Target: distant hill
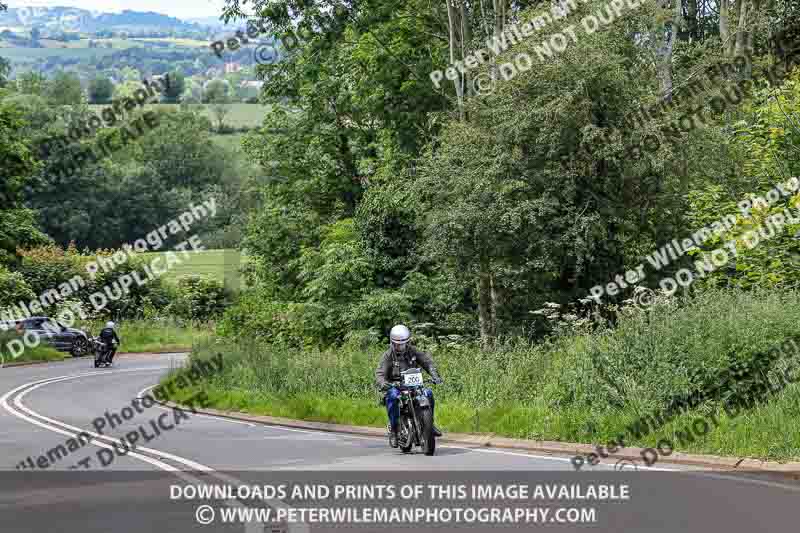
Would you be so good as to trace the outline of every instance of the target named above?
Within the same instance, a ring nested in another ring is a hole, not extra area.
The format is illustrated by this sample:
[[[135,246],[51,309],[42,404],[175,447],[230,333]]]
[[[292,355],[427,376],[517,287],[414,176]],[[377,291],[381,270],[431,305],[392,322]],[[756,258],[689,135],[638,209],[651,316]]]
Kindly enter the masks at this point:
[[[227,25],[217,17],[200,17],[198,18],[192,18],[184,19],[188,22],[210,27],[215,28],[236,29],[243,24],[232,23]]]
[[[167,31],[189,31],[199,29],[199,25],[155,12],[142,12],[126,10],[120,13],[99,13],[72,7],[21,7],[19,8],[10,8],[6,11],[0,11],[0,26],[15,27],[30,29],[34,27],[41,27],[51,29],[61,29],[65,31],[87,32],[92,33],[98,31],[140,31],[144,30]]]

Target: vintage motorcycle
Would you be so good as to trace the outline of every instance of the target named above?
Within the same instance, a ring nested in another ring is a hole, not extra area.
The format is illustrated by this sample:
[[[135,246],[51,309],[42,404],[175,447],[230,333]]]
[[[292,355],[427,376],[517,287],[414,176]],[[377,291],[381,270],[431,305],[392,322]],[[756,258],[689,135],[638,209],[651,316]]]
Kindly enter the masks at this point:
[[[424,392],[424,382],[422,372],[419,368],[411,368],[405,371],[401,372],[402,382],[393,384],[400,390],[399,404],[400,412],[400,419],[398,431],[398,443],[401,450],[405,453],[409,453],[414,445],[421,447],[426,455],[432,456],[435,452],[435,436],[433,428],[433,413],[429,399]]]
[[[95,368],[112,366],[112,364],[108,359],[110,352],[106,344],[97,337],[90,337],[89,342],[89,348],[94,356],[94,366]]]

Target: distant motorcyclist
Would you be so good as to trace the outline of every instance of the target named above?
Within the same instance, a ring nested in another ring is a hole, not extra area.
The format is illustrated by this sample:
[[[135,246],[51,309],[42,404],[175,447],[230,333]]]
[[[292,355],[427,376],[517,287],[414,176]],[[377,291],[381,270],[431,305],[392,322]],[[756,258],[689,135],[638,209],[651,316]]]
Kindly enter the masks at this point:
[[[115,322],[109,321],[99,335],[100,340],[105,344],[106,350],[105,363],[111,364],[116,353],[117,348],[121,343],[121,342],[115,330]]]
[[[404,325],[397,325],[390,331],[390,348],[383,354],[375,373],[376,382],[379,388],[386,393],[384,400],[386,405],[390,428],[390,443],[392,447],[398,448],[398,436],[400,412],[399,407],[400,390],[392,383],[401,380],[401,372],[411,368],[422,368],[431,376],[433,383],[439,384],[443,382],[430,355],[417,349],[410,345],[411,331]],[[432,391],[427,388],[423,391],[430,401],[431,411],[434,415],[434,401]],[[434,424],[433,430],[436,437],[441,436],[441,433]]]

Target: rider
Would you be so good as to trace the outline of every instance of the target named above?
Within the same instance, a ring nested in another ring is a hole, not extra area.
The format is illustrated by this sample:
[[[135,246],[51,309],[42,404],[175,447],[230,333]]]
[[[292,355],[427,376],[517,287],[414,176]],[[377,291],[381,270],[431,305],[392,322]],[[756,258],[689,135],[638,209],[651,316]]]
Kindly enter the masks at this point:
[[[115,330],[115,322],[109,321],[104,329],[100,331],[99,338],[105,343],[107,352],[106,359],[107,363],[111,364],[114,356],[116,352],[116,348],[121,342]]]
[[[375,372],[376,381],[379,388],[386,393],[385,400],[390,426],[390,443],[392,447],[398,448],[399,406],[398,402],[400,393],[399,389],[393,385],[392,381],[399,381],[401,377],[400,373],[410,368],[422,367],[431,377],[434,384],[439,384],[443,382],[429,354],[420,351],[409,344],[411,337],[411,331],[404,325],[397,325],[390,331],[390,348],[382,354],[382,358]],[[433,415],[434,403],[432,391],[426,388],[424,392],[430,400],[431,410]],[[441,436],[441,432],[434,425],[433,429],[436,436]]]

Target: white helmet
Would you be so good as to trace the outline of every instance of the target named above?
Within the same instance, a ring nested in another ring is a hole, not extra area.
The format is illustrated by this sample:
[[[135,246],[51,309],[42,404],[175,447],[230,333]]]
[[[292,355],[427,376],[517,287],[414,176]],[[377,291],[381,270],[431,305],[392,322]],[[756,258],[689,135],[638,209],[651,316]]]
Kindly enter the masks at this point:
[[[400,324],[393,327],[390,332],[390,340],[393,346],[401,351],[404,351],[406,346],[411,338],[411,331],[404,325]]]
[[[110,321],[106,323],[106,328],[114,329],[115,327],[115,323],[112,321]]]

